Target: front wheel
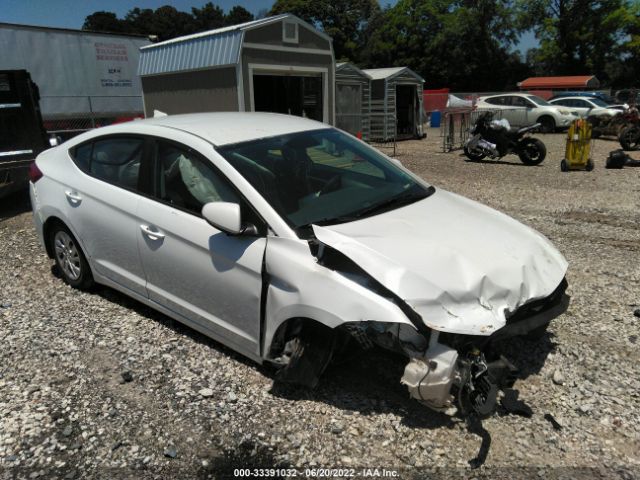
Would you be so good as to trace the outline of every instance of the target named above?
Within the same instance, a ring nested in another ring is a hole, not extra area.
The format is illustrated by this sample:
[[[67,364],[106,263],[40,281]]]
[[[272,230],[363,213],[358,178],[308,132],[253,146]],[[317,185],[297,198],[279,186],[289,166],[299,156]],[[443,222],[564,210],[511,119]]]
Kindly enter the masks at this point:
[[[519,142],[518,155],[523,164],[531,166],[540,164],[546,157],[546,147],[544,143],[538,139],[534,138],[526,138]]]
[[[473,150],[469,150],[467,146],[464,146],[464,153],[467,158],[473,161],[478,161],[483,159],[487,156],[485,155],[487,154]]]
[[[555,131],[556,125],[555,121],[552,117],[548,116],[543,116],[537,120],[537,123],[540,123],[540,132],[545,133],[552,133]]]
[[[49,238],[57,267],[64,281],[72,287],[85,290],[93,286],[94,282],[92,274],[88,263],[77,241],[71,232],[62,224],[55,225],[50,234]]]
[[[621,130],[619,137],[619,141],[622,147],[625,151],[629,151],[636,150],[640,149],[640,127],[636,126],[628,126]]]

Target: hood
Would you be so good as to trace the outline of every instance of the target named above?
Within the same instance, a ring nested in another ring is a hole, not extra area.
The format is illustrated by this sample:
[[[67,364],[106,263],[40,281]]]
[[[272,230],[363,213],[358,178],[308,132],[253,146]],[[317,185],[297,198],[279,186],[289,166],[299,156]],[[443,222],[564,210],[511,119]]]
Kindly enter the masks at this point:
[[[489,335],[505,325],[507,315],[524,304],[550,295],[564,278],[568,265],[566,260],[544,236],[506,215],[463,197],[438,189],[432,196],[411,205],[353,222],[323,227],[313,225],[317,240],[343,253],[382,284],[401,298],[419,314],[428,327],[441,331],[473,335]]]

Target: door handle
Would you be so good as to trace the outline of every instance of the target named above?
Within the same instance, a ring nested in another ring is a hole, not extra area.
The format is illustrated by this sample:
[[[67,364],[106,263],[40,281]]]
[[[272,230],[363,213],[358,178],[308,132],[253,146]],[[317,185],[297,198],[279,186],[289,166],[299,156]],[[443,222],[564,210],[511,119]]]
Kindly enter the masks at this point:
[[[158,231],[151,230],[151,228],[147,225],[142,224],[140,227],[141,231],[149,238],[152,240],[160,240],[164,238],[165,236],[166,235]]]
[[[80,203],[82,200],[82,198],[77,192],[69,190],[65,190],[65,194],[68,199],[74,203]]]

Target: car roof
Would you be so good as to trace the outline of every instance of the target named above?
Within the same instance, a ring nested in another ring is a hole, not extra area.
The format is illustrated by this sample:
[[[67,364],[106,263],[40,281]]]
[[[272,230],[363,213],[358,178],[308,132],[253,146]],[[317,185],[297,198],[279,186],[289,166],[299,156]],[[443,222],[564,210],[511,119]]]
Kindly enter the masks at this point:
[[[94,130],[91,131],[96,134],[123,133],[130,124],[132,132],[140,133],[147,126],[160,126],[180,130],[197,136],[217,146],[227,145],[280,135],[327,128],[331,128],[327,124],[301,117],[281,114],[258,112],[212,112],[208,113],[199,113],[159,116],[115,125]]]

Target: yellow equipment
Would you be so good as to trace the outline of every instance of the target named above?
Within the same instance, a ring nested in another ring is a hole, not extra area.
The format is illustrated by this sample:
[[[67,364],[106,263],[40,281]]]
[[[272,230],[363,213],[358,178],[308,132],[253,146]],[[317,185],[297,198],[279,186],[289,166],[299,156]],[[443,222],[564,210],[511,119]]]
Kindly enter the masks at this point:
[[[576,119],[569,127],[566,144],[565,158],[561,162],[561,171],[565,172],[571,170],[579,170],[583,169],[590,171],[594,169],[594,164],[590,156],[592,148],[592,125],[587,121],[583,119]]]

